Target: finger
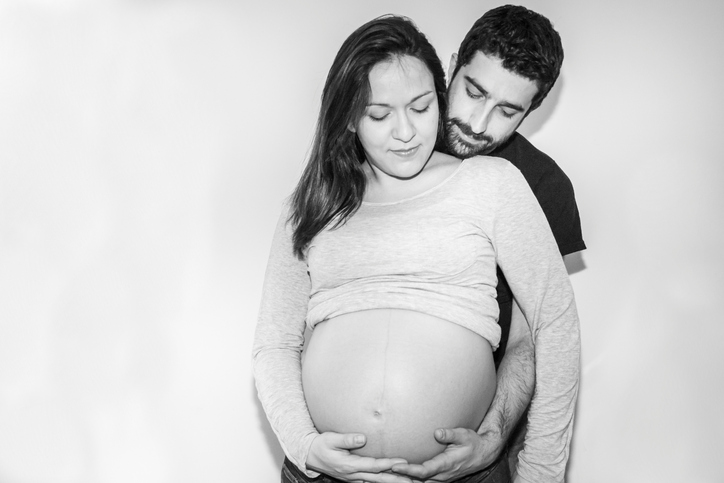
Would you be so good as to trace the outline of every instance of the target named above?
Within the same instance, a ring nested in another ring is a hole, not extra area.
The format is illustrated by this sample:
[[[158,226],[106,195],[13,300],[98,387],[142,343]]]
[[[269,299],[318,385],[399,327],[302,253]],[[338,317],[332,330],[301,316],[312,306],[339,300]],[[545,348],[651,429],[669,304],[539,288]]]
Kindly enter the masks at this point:
[[[343,449],[357,449],[363,447],[366,443],[366,439],[365,435],[361,434],[353,433],[348,433],[346,434],[335,434],[332,441],[333,445],[338,448]]]
[[[411,464],[395,465],[392,467],[392,471],[415,478],[423,480],[429,479],[437,475],[441,472],[449,469],[445,458],[439,455],[421,464]]]
[[[355,473],[347,476],[354,480],[361,480],[366,483],[412,483],[412,480],[404,476],[387,473]]]
[[[407,464],[407,461],[401,458],[379,458],[365,457],[354,455],[350,455],[345,463],[357,472],[374,473],[380,473],[385,471],[389,471],[396,465]]]
[[[421,465],[415,464],[403,464],[401,465],[394,465],[391,469],[393,472],[404,475],[414,478],[423,480],[427,479],[435,473],[431,470]]]
[[[452,429],[448,428],[441,428],[434,431],[434,436],[437,441],[443,444],[465,444],[469,439],[471,430],[464,428],[456,428]]]

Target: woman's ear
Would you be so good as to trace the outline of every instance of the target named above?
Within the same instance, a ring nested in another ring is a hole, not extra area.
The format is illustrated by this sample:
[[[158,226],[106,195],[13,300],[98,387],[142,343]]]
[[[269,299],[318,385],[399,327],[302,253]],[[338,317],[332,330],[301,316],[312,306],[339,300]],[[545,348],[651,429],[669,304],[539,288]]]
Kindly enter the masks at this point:
[[[347,126],[347,128],[350,132],[355,133],[356,133],[356,129],[355,128],[351,122],[349,122]]]

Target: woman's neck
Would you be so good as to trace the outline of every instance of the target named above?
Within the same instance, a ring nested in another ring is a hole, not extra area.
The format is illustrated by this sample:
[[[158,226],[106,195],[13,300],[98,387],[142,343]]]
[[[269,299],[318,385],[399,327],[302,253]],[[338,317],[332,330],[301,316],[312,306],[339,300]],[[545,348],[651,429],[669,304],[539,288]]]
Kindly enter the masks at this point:
[[[387,174],[371,166],[369,162],[365,162],[363,168],[366,176],[367,184],[363,201],[375,203],[385,203],[398,201],[412,197],[431,189],[444,181],[457,169],[461,161],[456,158],[434,151],[424,168],[414,176],[409,178],[398,178]]]

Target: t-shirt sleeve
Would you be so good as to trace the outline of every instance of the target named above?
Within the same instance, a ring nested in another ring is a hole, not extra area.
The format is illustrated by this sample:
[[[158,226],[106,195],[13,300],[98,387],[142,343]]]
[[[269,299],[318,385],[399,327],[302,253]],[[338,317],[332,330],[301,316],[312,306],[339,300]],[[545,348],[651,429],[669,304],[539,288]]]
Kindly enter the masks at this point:
[[[548,221],[562,256],[586,249],[582,236],[580,217],[573,186],[569,178],[561,171],[555,172],[549,171],[542,176],[532,188],[535,195]]]
[[[578,391],[580,347],[579,322],[572,288],[555,240],[539,204],[519,171],[511,166],[501,183],[494,223],[494,241],[498,262],[531,328],[535,346],[536,370],[536,386],[528,416],[528,431],[523,451],[519,455],[518,474],[526,482],[563,482],[568,456],[574,416],[574,409]]]
[[[253,368],[258,395],[268,419],[287,457],[298,467],[314,478],[318,473],[306,470],[305,464],[311,443],[318,434],[307,409],[302,386],[301,371],[301,353],[304,342],[305,322],[311,286],[306,263],[300,260],[293,254],[291,224],[287,222],[288,211],[285,207],[280,216],[273,239],[263,287],[261,304],[253,346]]]

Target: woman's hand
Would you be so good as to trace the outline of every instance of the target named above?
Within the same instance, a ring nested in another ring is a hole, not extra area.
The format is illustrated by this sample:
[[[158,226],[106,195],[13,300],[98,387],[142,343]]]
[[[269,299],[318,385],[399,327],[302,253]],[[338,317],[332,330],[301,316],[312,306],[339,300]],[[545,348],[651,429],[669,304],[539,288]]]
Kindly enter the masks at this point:
[[[379,458],[365,457],[352,454],[350,450],[361,448],[366,444],[366,437],[362,434],[344,434],[329,432],[325,432],[316,437],[312,443],[306,463],[307,468],[317,471],[338,479],[351,482],[392,483],[412,483],[411,479],[403,476],[390,473],[390,469],[397,464],[408,464],[403,458]]]
[[[425,480],[446,481],[460,478],[485,468],[495,461],[501,450],[503,445],[498,435],[492,432],[481,434],[465,428],[439,429],[435,431],[435,437],[438,442],[447,445],[445,451],[420,465],[408,464],[395,466],[394,470],[417,480]]]

